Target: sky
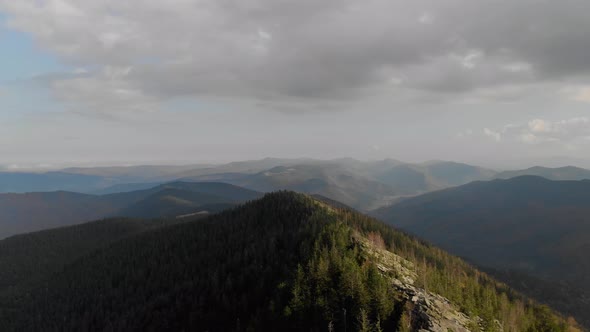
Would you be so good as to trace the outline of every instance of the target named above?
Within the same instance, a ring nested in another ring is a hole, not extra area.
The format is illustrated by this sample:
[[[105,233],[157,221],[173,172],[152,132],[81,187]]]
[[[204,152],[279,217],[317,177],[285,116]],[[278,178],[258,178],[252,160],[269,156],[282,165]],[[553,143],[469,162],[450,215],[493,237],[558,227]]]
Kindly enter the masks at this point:
[[[583,0],[322,0],[100,0],[0,0],[0,165],[64,165],[219,162],[270,157],[291,157],[379,159],[394,158],[409,161],[454,160],[498,168],[522,167],[537,164],[590,166],[590,67],[590,2]]]

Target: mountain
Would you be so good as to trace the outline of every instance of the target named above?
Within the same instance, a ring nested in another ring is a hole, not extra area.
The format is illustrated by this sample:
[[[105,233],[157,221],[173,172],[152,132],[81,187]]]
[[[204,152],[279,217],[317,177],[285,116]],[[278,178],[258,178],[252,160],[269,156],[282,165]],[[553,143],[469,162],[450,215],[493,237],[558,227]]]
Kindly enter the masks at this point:
[[[153,184],[151,187],[161,183],[176,179],[173,174],[197,168],[211,167],[211,165],[158,166],[144,165],[146,166],[125,166],[78,168],[69,168],[58,171],[39,173],[11,172],[0,172],[0,193],[15,193],[61,191],[66,191],[86,193],[106,194],[143,189],[147,189],[144,183],[149,182]],[[145,188],[138,188],[143,184]],[[135,187],[129,190],[134,184]]]
[[[66,191],[71,191],[86,192],[94,188],[110,185],[109,181],[100,176],[73,174],[62,172],[32,173],[10,172],[0,172],[0,193],[20,193],[46,191],[55,191],[59,190]]]
[[[323,164],[282,166],[275,167],[258,173],[229,178],[222,174],[218,180],[224,180],[239,186],[252,189],[257,191],[268,192],[279,190],[291,190],[311,194],[318,194],[343,203],[361,210],[368,210],[386,204],[398,195],[395,189],[382,183],[361,176],[338,164],[322,163]],[[200,176],[197,180],[203,180]]]
[[[338,169],[337,173],[344,173],[349,177],[354,177],[357,183],[363,183],[356,194],[351,192],[349,198],[339,189],[334,189],[341,192],[331,198],[348,201],[347,203],[366,210],[389,204],[401,196],[413,195],[433,190],[464,184],[470,181],[488,179],[494,172],[475,166],[451,162],[439,161],[420,164],[411,164],[392,159],[373,161],[361,161],[350,158],[342,158],[330,160],[265,158],[260,160],[243,161],[217,165],[204,164],[186,165],[153,165],[74,168],[67,168],[57,172],[37,173],[0,173],[0,193],[13,193],[59,191],[69,191],[101,195],[147,189],[162,183],[185,179],[202,182],[207,181],[223,182],[242,185],[242,179],[283,167],[292,168]],[[382,192],[375,192],[375,184],[381,185]],[[250,189],[261,190],[257,184]],[[282,186],[276,187],[271,185],[273,189],[286,188]],[[320,176],[319,180],[326,181],[325,176]],[[361,193],[364,186],[370,190]],[[301,170],[304,174],[310,170]],[[332,189],[323,191],[328,193]],[[392,191],[396,197],[392,198]],[[367,200],[367,196],[374,196]]]
[[[145,183],[141,182],[136,183],[125,183],[113,185],[108,187],[95,190],[89,193],[96,195],[104,195],[129,192],[150,189],[162,184],[166,182],[147,182]]]
[[[445,161],[436,161],[430,162],[424,164],[425,173],[429,174],[439,185],[446,187],[462,185],[474,181],[490,179],[496,172],[485,168],[461,163]]]
[[[417,166],[408,164],[401,164],[380,172],[375,176],[377,180],[393,187],[405,194],[412,194],[437,189],[438,185],[434,183],[432,179],[426,174],[424,170]]]
[[[282,192],[267,195],[263,198],[200,221],[163,226],[135,234],[87,253],[55,270],[41,272],[34,284],[21,285],[13,292],[0,292],[0,328],[4,331],[69,331],[92,330],[130,331],[244,331],[311,331],[315,330],[356,331],[464,331],[475,330],[498,331],[576,331],[575,326],[544,307],[536,305],[458,259],[361,214],[327,205],[300,194]],[[52,237],[52,231],[39,237]]]
[[[114,214],[127,205],[132,203],[124,195],[108,196],[104,197],[70,192],[49,192],[45,193],[7,194],[0,194],[0,239],[15,234],[57,227],[99,219]]]
[[[507,179],[520,176],[526,175],[530,175],[543,177],[550,180],[579,180],[590,179],[590,170],[585,169],[572,166],[561,167],[557,168],[551,168],[535,166],[527,169],[514,171],[505,171],[497,174],[495,177],[499,179]]]
[[[326,161],[305,158],[293,159],[269,158],[263,158],[265,159],[233,162],[220,165],[215,165],[208,167],[203,167],[176,173],[174,175],[174,179],[192,178],[215,174],[253,174],[276,167],[283,166],[289,166],[301,164],[313,164],[322,163]]]
[[[460,163],[441,161],[435,161],[422,164],[400,164],[390,168],[382,170],[374,174],[375,178],[379,181],[388,185],[405,194],[411,195],[454,186],[462,185],[473,181],[490,179],[495,173],[494,171],[479,167]]]
[[[218,169],[196,170],[205,174],[184,178],[193,181],[216,181],[229,183],[259,191],[268,192],[285,189],[311,194],[319,194],[351,206],[360,210],[367,211],[388,205],[408,195],[414,195],[434,190],[464,184],[472,181],[491,178],[496,172],[479,167],[459,163],[440,161],[421,164],[410,164],[391,159],[376,161],[360,161],[347,158],[326,161],[310,160],[298,165],[289,160],[291,164],[278,166],[255,173],[243,173],[227,172],[211,173]]]
[[[202,211],[215,212],[233,205],[260,197],[260,194],[254,191],[223,183],[194,183],[172,182],[144,190],[104,195],[92,195],[69,192],[54,192],[15,194],[0,194],[0,238],[16,234],[57,227],[70,225],[113,216],[136,217],[162,217],[183,215]]]
[[[156,187],[150,191],[154,193],[137,202],[130,205],[120,210],[115,213],[120,216],[139,218],[158,218],[174,216],[180,216],[198,212],[207,213],[215,213],[233,206],[237,204],[262,197],[260,193],[228,184],[222,183],[201,183],[173,182]]]
[[[590,248],[590,181],[551,181],[544,178],[532,176],[524,176],[505,180],[495,180],[487,182],[476,182],[407,199],[393,206],[376,211],[377,216],[393,225],[418,236],[495,273],[514,287],[535,296],[541,301],[552,304],[564,312],[573,315],[585,324],[590,325],[590,259],[587,253]]]
[[[120,181],[139,182],[143,182],[147,180],[159,179],[163,179],[177,173],[196,169],[212,167],[214,165],[204,164],[198,165],[149,165],[127,166],[84,167],[68,168],[62,170],[64,173],[97,176],[107,178],[116,178]]]

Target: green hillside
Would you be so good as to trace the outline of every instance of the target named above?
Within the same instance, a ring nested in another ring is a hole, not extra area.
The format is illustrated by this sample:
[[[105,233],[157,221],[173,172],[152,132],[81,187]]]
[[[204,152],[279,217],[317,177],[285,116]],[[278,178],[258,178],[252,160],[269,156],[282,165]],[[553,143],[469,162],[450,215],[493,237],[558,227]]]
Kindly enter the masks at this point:
[[[0,329],[4,331],[251,331],[416,331],[420,330],[447,331],[487,330],[492,331],[561,331],[576,330],[545,307],[537,306],[458,259],[361,214],[345,209],[339,209],[300,194],[282,192],[267,195],[263,198],[200,221],[172,225],[141,233],[84,255],[55,272],[44,274],[43,280],[4,297],[0,302]]]

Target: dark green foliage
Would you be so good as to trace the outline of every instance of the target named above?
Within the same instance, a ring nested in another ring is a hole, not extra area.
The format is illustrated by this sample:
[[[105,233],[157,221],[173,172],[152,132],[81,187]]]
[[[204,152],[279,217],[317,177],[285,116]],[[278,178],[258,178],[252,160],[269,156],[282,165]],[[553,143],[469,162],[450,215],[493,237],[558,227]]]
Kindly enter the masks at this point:
[[[330,208],[306,196],[282,192],[268,195],[264,198],[200,221],[174,225],[139,234],[80,257],[27,291],[14,294],[0,302],[0,331],[82,331],[89,330],[122,331],[326,331],[330,325],[336,331],[378,331],[394,331],[407,316],[408,304],[393,287],[387,276],[381,274],[372,259],[363,254],[356,236],[378,233],[389,249],[415,263],[422,278],[421,285],[456,302],[468,313],[481,315],[488,330],[493,330],[492,319],[497,318],[504,322],[506,331],[563,331],[562,320],[548,310],[530,303],[458,259],[396,231],[381,223],[352,211]]]
[[[24,288],[33,286],[38,282],[59,271],[66,266],[84,255],[135,234],[178,222],[174,220],[148,220],[150,221],[127,219],[107,219],[89,223],[16,236],[0,241],[0,297],[12,293],[20,291]]]
[[[238,324],[244,328],[253,327],[270,329],[282,322],[280,313],[290,294],[289,287],[278,288],[280,282],[287,281],[296,267],[308,253],[314,233],[319,232],[321,220],[309,222],[313,209],[313,202],[302,197],[277,195],[221,214],[205,221],[178,225],[146,233],[86,256],[56,275],[30,294],[23,294],[12,301],[12,310],[5,310],[4,322],[18,330],[56,330],[113,329],[118,331],[139,330],[204,330],[223,331],[235,329]]]
[[[396,293],[390,280],[381,275],[374,264],[366,259],[353,239],[352,229],[341,222],[335,221],[324,228],[314,244],[312,257],[305,266],[298,266],[292,289],[292,298],[285,310],[287,318],[294,319],[298,330],[312,330],[317,327],[332,325],[338,330],[343,330],[345,325],[350,326],[352,331],[357,329],[361,331],[386,326],[391,330],[396,326],[398,319],[394,310]],[[315,214],[316,218],[331,219],[335,217],[327,214]]]

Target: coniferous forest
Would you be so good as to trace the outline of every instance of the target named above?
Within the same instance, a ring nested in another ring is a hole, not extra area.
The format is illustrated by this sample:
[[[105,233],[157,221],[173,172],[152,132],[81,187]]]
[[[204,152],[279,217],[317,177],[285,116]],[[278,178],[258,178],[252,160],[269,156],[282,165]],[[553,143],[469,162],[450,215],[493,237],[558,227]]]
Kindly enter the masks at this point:
[[[397,272],[384,272],[377,257],[367,254],[362,239],[368,239],[375,246],[399,256],[411,263],[416,272],[416,287],[445,297],[471,320],[469,330],[498,331],[576,331],[575,323],[557,315],[546,307],[534,303],[473,268],[461,260],[377,221],[349,209],[328,205],[301,194],[278,192],[202,220],[172,224],[164,222],[134,230],[116,240],[106,241],[62,262],[59,268],[41,271],[32,281],[13,287],[9,278],[0,293],[0,330],[5,331],[412,331],[422,328],[414,313],[414,305],[392,281]],[[28,246],[45,245],[43,252],[54,250],[42,241],[30,241]]]

